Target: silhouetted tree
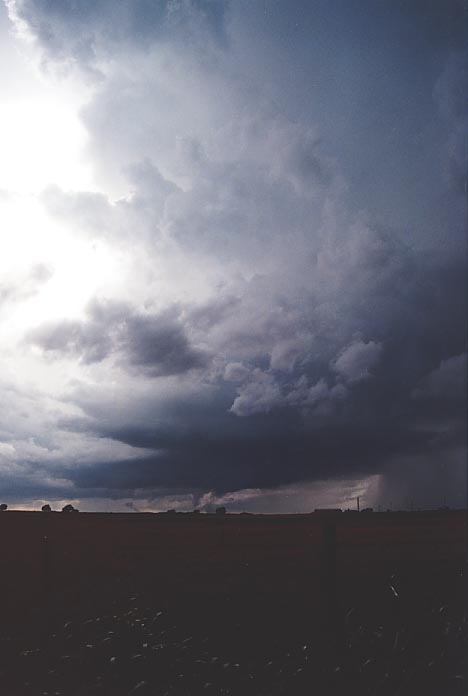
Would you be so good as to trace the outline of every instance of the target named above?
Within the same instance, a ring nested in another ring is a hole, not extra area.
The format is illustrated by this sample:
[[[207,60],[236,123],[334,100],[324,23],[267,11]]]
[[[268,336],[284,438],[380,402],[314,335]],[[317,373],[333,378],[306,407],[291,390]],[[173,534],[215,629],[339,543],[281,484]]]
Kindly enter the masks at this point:
[[[216,514],[219,515],[225,515],[226,513],[226,508],[224,507],[220,507],[216,508]]]
[[[51,510],[51,506],[48,504],[44,504],[41,509],[44,512],[50,512]]]
[[[62,508],[62,512],[67,513],[79,512],[79,510],[72,505],[71,504],[67,504]]]
[[[4,503],[0,505],[0,511],[6,511],[8,507],[8,505]]]

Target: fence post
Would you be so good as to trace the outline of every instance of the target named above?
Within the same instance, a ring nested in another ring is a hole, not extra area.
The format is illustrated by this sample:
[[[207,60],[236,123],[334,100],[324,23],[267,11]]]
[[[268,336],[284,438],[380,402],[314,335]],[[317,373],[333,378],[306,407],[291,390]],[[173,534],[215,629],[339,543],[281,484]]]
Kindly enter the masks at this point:
[[[340,645],[341,641],[340,611],[338,601],[337,572],[337,543],[336,524],[333,522],[327,522],[323,524],[322,533],[322,566],[321,570],[322,588],[322,600],[324,604],[324,615],[326,631],[327,634],[335,645]]]
[[[52,563],[50,542],[48,536],[43,536],[41,544],[42,577],[43,597],[44,606],[48,623],[49,619],[52,585]]]
[[[219,541],[220,547],[224,547],[225,541],[225,531],[224,522],[222,521],[220,521],[221,526],[220,533],[220,539]]]
[[[328,522],[323,525],[322,532],[322,580],[324,596],[328,611],[335,606],[336,598],[336,524]]]
[[[44,536],[42,539],[42,553],[43,575],[43,585],[46,592],[47,593],[50,587],[50,572],[51,568],[50,557],[50,549],[48,537]]]

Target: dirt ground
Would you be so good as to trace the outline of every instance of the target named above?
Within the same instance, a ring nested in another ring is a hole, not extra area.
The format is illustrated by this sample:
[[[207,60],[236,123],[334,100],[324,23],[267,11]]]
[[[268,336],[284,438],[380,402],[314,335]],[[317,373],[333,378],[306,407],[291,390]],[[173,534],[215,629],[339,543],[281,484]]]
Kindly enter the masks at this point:
[[[49,694],[83,696],[94,694],[240,694],[311,694],[316,686],[320,693],[419,694],[462,694],[467,687],[466,585],[465,558],[467,543],[466,512],[310,514],[289,516],[150,514],[35,513],[8,511],[0,514],[0,593],[1,627],[0,674],[9,694]]]

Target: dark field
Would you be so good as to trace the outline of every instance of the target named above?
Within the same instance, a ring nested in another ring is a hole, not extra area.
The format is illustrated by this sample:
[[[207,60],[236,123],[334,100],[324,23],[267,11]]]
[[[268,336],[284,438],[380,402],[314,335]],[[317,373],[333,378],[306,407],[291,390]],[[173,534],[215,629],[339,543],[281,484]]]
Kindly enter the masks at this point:
[[[390,513],[291,516],[95,514],[30,513],[9,511],[0,514],[1,553],[0,598],[2,617],[0,660],[2,693],[65,695],[120,694],[189,695],[194,694],[259,695],[346,694],[405,695],[468,694],[467,670],[468,644],[466,625],[466,512]],[[336,532],[336,577],[333,546],[324,546],[325,526],[332,524]]]

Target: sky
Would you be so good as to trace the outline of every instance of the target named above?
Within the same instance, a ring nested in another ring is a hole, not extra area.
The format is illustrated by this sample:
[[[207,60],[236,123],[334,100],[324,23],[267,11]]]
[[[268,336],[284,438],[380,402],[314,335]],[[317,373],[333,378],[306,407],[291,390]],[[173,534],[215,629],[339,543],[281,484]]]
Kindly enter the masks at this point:
[[[46,502],[57,508],[70,501],[82,510],[211,510],[223,504],[232,512],[307,512],[319,507],[355,507],[355,499],[379,509],[466,506],[466,182],[468,142],[468,3],[458,0],[116,0],[2,0],[0,18],[0,498],[12,507],[36,508]]]

